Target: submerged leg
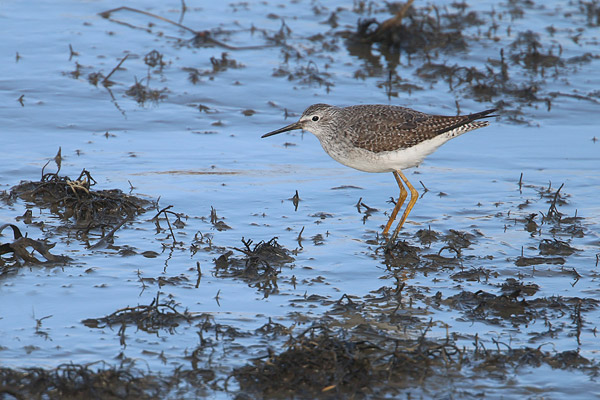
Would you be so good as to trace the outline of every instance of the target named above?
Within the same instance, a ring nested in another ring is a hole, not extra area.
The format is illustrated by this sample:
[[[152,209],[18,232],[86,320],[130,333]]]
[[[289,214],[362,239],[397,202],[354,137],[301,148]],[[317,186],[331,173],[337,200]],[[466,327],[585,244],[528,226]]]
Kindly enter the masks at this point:
[[[387,245],[394,244],[395,240],[403,225],[415,204],[418,198],[418,192],[412,185],[401,171],[396,171],[411,193],[411,198],[399,223]]]
[[[403,185],[400,177],[396,171],[392,171],[400,189],[400,195],[398,200],[393,210],[390,218],[387,223],[385,229],[384,227],[383,235],[387,235],[388,232],[399,211],[405,200],[407,196],[407,192]]]

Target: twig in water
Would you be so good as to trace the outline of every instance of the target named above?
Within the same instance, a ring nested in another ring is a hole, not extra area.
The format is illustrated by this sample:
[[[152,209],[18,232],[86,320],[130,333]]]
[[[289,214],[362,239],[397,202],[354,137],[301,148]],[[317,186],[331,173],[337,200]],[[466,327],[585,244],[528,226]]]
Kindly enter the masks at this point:
[[[108,10],[98,14],[102,17],[107,19],[111,18],[111,14],[121,11],[128,11],[145,15],[150,17],[155,18],[178,27],[194,34],[194,41],[201,40],[204,42],[213,44],[230,50],[259,49],[265,48],[270,46],[232,46],[211,37],[211,32],[207,30],[201,31],[197,31],[182,24],[161,16],[149,12],[126,6],[122,6],[114,9]],[[114,20],[115,22],[124,23],[119,21]]]
[[[139,13],[150,17],[155,18],[174,25],[195,34],[199,33],[198,32],[186,26],[171,20],[149,12],[129,7],[124,6],[109,10],[99,13],[100,16],[108,19],[112,13],[115,13],[121,11],[129,11]]]
[[[177,244],[177,243],[172,227],[168,218],[167,212],[168,213],[170,213],[178,217],[180,216],[176,213],[168,210],[174,206],[170,205],[169,205],[158,212],[154,218],[151,219],[154,220],[158,221],[158,219],[157,219],[161,213],[164,214],[166,220],[173,240],[173,245]]]
[[[103,85],[106,85],[109,79],[114,73],[123,63],[129,56],[129,54],[127,54],[113,69],[103,80]]]
[[[522,193],[522,184],[523,176],[523,172],[521,172],[519,182],[518,181],[519,189],[520,193]]]
[[[97,243],[89,247],[91,249],[95,249],[105,245],[109,239],[113,237],[116,231],[122,227],[129,219],[130,218],[125,218],[116,226],[106,235],[100,239]]]

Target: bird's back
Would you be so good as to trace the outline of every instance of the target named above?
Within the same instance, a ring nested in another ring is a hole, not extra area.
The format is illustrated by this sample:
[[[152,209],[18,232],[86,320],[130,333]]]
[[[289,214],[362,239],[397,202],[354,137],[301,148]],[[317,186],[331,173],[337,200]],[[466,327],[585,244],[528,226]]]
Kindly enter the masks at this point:
[[[357,105],[341,108],[342,118],[347,132],[354,146],[376,153],[406,149],[447,132],[453,132],[452,138],[468,131],[489,125],[487,121],[474,121],[483,118],[495,110],[487,110],[483,112],[474,114],[457,116],[449,116],[431,115],[404,107],[387,105]]]

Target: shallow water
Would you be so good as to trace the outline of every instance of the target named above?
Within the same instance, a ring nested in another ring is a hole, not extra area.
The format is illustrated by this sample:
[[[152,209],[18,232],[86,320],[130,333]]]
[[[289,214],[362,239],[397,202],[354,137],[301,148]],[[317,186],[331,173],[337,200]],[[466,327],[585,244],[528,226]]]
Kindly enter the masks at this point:
[[[473,347],[474,335],[490,349],[496,340],[516,348],[544,346],[550,351],[574,350],[597,363],[596,322],[600,316],[596,305],[583,310],[581,332],[575,336],[571,313],[549,309],[522,324],[504,315],[494,324],[451,306],[431,303],[437,291],[445,299],[462,291],[500,293],[499,286],[509,278],[540,286],[529,300],[553,297],[598,299],[598,266],[600,217],[597,131],[598,25],[589,24],[578,3],[565,6],[560,2],[525,8],[523,18],[509,19],[511,3],[477,2],[469,9],[480,12],[487,24],[464,31],[474,41],[468,51],[440,55],[439,63],[482,66],[525,29],[539,33],[545,50],[560,47],[564,60],[590,53],[590,62],[574,63],[539,74],[511,64],[511,80],[538,83],[538,97],[552,99],[549,111],[546,103],[498,97],[483,103],[442,81],[426,82],[416,75],[424,57],[401,58],[395,73],[423,89],[388,96],[382,84],[389,78],[385,58],[374,50],[379,67],[349,53],[339,32],[355,29],[358,17],[390,18],[380,3],[373,14],[361,14],[340,2],[337,28],[323,23],[337,7],[304,2],[218,4],[190,3],[181,23],[196,30],[212,30],[217,39],[234,46],[266,46],[243,50],[190,46],[191,33],[141,14],[121,10],[106,20],[97,14],[121,5],[113,2],[38,2],[33,12],[23,3],[9,0],[0,11],[0,30],[3,34],[0,91],[4,156],[0,160],[0,181],[6,191],[23,180],[40,180],[42,167],[62,148],[61,173],[75,178],[85,167],[98,182],[94,189],[120,189],[150,199],[183,215],[185,226],[174,231],[179,244],[173,247],[165,231],[156,234],[152,210],[117,230],[113,247],[93,251],[86,243],[57,229],[64,223],[48,211],[19,201],[0,206],[0,222],[17,224],[27,236],[56,243],[52,252],[73,258],[67,265],[24,266],[0,280],[0,359],[3,367],[55,367],[63,363],[88,363],[103,360],[111,366],[128,359],[147,371],[166,373],[189,362],[185,357],[200,343],[195,323],[152,334],[127,326],[123,343],[117,328],[89,328],[81,321],[105,316],[125,307],[150,303],[158,294],[195,314],[209,313],[219,323],[250,333],[270,321],[301,327],[331,314],[331,303],[346,294],[365,302],[382,287],[395,287],[396,281],[373,242],[381,231],[398,190],[391,174],[369,174],[343,167],[328,157],[311,134],[298,131],[261,140],[260,135],[294,121],[309,104],[323,102],[339,105],[382,103],[398,104],[433,113],[455,114],[457,101],[462,113],[473,112],[507,101],[496,122],[449,142],[407,174],[418,190],[428,189],[417,204],[399,238],[429,254],[456,255],[441,242],[423,247],[414,234],[421,228],[447,234],[451,229],[476,235],[448,268],[405,270],[406,283],[415,316],[434,323],[427,336],[443,339],[451,331],[460,346]],[[593,379],[580,370],[559,370],[544,366],[507,374],[504,383],[480,376],[454,380],[451,392],[559,398],[574,384],[580,387],[579,399],[598,393]],[[214,261],[227,249],[244,247],[240,239],[267,240],[275,237],[285,248],[296,251],[294,264],[283,266],[275,292],[267,294],[238,279],[218,276]],[[226,372],[264,354],[268,344],[278,353],[284,339],[271,342],[252,337],[237,339],[215,352],[216,370]],[[565,240],[578,250],[561,265],[516,266],[519,256],[537,256],[540,239]],[[550,187],[552,193],[562,184],[567,203],[558,207],[565,216],[579,216],[580,238],[552,224],[540,224],[552,200],[539,195]],[[137,81],[164,92],[165,98],[140,104],[125,92]],[[151,7],[141,1],[126,5],[178,21],[180,2]],[[88,82],[89,73],[100,72],[106,77],[127,53],[129,57],[110,79],[116,83],[108,88]],[[278,67],[297,73],[309,69],[331,85],[273,74]],[[292,51],[266,41],[259,29],[273,37],[283,25],[292,30],[284,40]],[[413,391],[424,398],[443,392],[445,383],[434,381]],[[488,28],[491,9],[496,11],[498,42],[479,39]],[[144,65],[144,55],[157,49],[166,65],[160,70]],[[212,239],[212,246],[194,253],[189,249],[198,231]],[[210,58],[221,59],[224,52],[239,66],[214,72]],[[453,274],[481,267],[487,277],[472,281]],[[231,229],[218,232],[210,221],[211,206]],[[524,217],[534,213],[541,229],[532,234],[524,229]],[[365,220],[355,205],[360,200],[378,210]],[[15,219],[31,208],[34,222],[44,222],[43,229]],[[181,277],[177,284],[158,286],[158,277]],[[200,70],[199,83],[191,83],[186,67]],[[542,335],[550,325],[559,328],[551,337]],[[301,199],[297,211],[291,199],[297,190]],[[285,51],[302,55],[284,62]],[[146,250],[158,253],[155,258],[143,257]],[[129,255],[119,254],[125,247],[135,251]],[[308,39],[321,32],[326,39]],[[197,262],[203,272],[198,284]],[[53,161],[45,168],[56,171]],[[4,230],[3,243],[11,239]],[[77,54],[70,57],[69,44]],[[336,46],[323,48],[323,41]]]

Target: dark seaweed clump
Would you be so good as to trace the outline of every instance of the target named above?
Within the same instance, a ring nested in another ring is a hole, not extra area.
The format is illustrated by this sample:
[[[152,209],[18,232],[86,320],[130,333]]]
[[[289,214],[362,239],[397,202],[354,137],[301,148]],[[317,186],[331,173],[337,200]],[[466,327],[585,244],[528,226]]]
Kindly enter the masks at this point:
[[[61,176],[57,173],[44,173],[40,181],[25,181],[13,187],[10,192],[10,197],[17,197],[32,203],[41,208],[46,208],[66,221],[74,220],[75,228],[89,230],[100,227],[108,227],[116,225],[124,220],[131,219],[149,209],[152,202],[124,193],[120,189],[102,190],[93,190],[92,186],[97,183],[88,171],[84,169],[77,179],[72,180],[67,176]]]
[[[426,337],[427,328],[421,336],[414,339],[400,339],[362,324],[354,328],[352,333],[342,332],[334,333],[325,325],[314,326],[292,338],[284,350],[278,354],[271,353],[266,357],[255,359],[253,363],[234,370],[232,375],[246,394],[270,398],[369,398],[373,396],[387,396],[398,394],[400,390],[441,379],[446,386],[454,377],[462,380],[467,369],[483,374],[500,369],[530,366],[538,367],[544,364],[560,369],[573,368],[595,372],[598,366],[574,351],[555,353],[527,347],[502,351],[486,349],[475,341],[475,349],[469,350],[459,347],[451,339],[431,340]]]
[[[261,291],[267,296],[277,291],[277,277],[280,272],[280,267],[295,260],[289,255],[289,251],[283,247],[277,242],[277,238],[273,238],[267,242],[262,241],[252,247],[253,240],[245,240],[241,238],[245,248],[233,248],[245,256],[241,258],[233,257],[233,251],[229,251],[221,255],[215,260],[215,264],[217,276],[224,277],[232,277],[239,278],[248,283],[251,287],[255,287]]]

